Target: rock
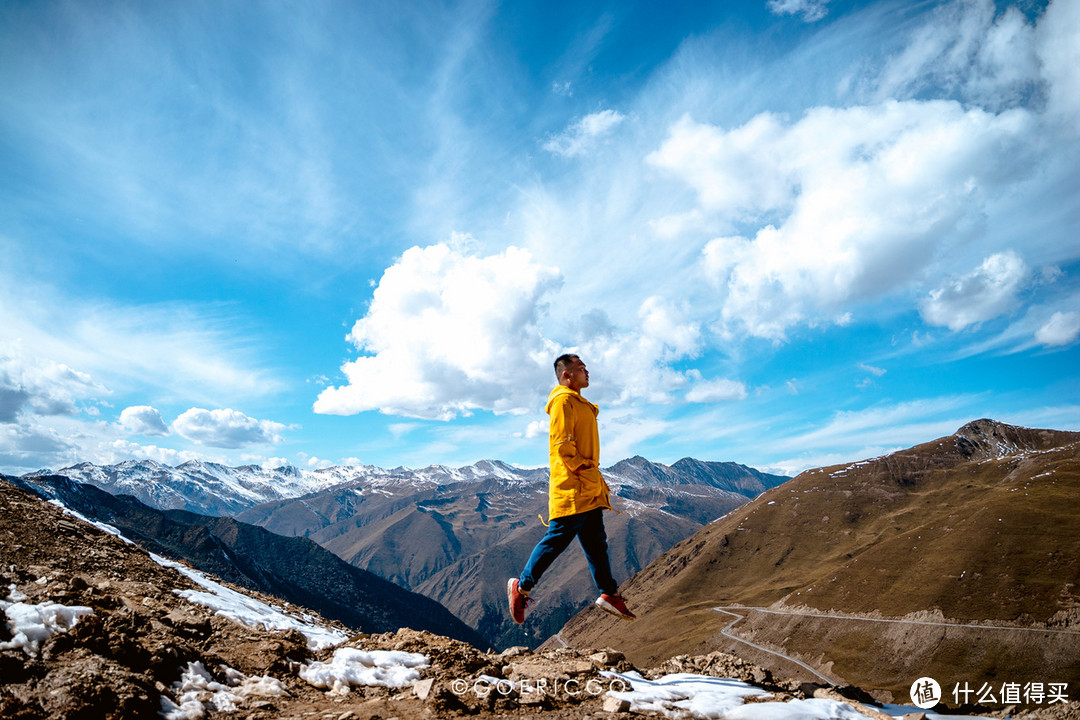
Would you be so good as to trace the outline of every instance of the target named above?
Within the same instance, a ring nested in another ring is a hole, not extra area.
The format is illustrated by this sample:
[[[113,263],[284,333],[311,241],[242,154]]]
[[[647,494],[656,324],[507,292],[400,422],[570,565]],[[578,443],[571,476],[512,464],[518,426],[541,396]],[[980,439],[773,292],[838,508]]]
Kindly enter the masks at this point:
[[[859,713],[873,720],[893,720],[890,716],[879,710],[868,706],[857,700],[844,696],[834,688],[817,688],[811,696],[818,698],[830,699],[838,702],[845,703],[853,707]]]
[[[606,649],[589,656],[589,659],[602,665],[607,666],[612,666],[625,659],[623,653],[614,650]]]
[[[631,705],[629,701],[608,695],[605,698],[603,702],[602,709],[606,712],[611,713],[624,712],[629,711]]]
[[[508,664],[503,671],[510,680],[531,679],[548,679],[563,678],[590,673],[594,670],[592,662],[584,660],[570,660],[548,661],[531,659]]]
[[[434,681],[432,677],[415,682],[413,686],[413,693],[421,700],[427,700],[432,688]]]
[[[504,657],[508,658],[531,654],[531,650],[527,647],[523,646],[514,646],[506,649],[500,653],[500,657]]]

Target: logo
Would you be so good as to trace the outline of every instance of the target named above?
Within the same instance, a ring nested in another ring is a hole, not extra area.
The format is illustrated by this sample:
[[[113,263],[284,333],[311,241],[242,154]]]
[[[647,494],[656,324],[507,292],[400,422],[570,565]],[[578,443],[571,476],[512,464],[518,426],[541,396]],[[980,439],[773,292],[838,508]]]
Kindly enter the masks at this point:
[[[929,709],[934,707],[941,699],[941,688],[938,682],[929,677],[922,677],[917,680],[911,685],[910,692],[910,696],[912,704],[921,709]]]

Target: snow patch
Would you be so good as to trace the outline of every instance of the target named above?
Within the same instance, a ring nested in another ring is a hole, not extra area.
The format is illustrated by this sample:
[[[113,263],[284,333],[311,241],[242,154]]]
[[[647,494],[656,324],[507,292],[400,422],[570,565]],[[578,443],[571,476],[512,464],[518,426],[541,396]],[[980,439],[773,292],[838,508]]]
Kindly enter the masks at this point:
[[[56,498],[48,499],[49,503],[60,508],[66,513],[74,517],[122,540],[125,544],[135,545],[135,543],[122,535],[120,531],[115,527],[111,525],[91,519],[72,509],[66,506]]]
[[[315,651],[341,644],[348,638],[344,632],[314,622],[309,618],[296,618],[258,600],[225,587],[195,570],[151,553],[151,558],[160,565],[175,569],[210,592],[190,590],[173,590],[175,594],[215,610],[217,614],[230,618],[250,627],[260,627],[273,631],[299,630],[307,639],[308,648]]]
[[[658,712],[667,717],[736,720],[872,720],[850,704],[827,698],[795,699],[786,702],[771,700],[772,694],[760,688],[738,680],[684,673],[670,674],[654,680],[647,680],[636,672],[619,673],[606,671],[601,673],[604,677],[620,680],[631,689],[623,691],[609,690],[607,695],[629,702],[631,712]],[[881,709],[885,714],[899,718],[909,713],[922,712],[931,720],[941,720],[945,717],[928,710],[921,711],[913,706],[887,705]]]
[[[0,643],[0,650],[20,648],[29,656],[36,657],[40,649],[41,644],[54,634],[66,632],[75,626],[80,617],[94,613],[91,608],[83,606],[66,606],[51,602],[36,604],[25,604],[27,596],[17,590],[13,583],[9,588],[8,600],[0,600],[0,606],[7,618],[7,626],[12,636],[11,640]]]
[[[223,665],[221,669],[226,679],[226,684],[216,681],[199,660],[188,664],[179,681],[171,687],[179,703],[164,696],[161,697],[161,715],[167,720],[201,720],[208,709],[220,712],[234,712],[245,698],[253,696],[264,697],[281,697],[289,694],[280,680],[269,676],[247,676],[236,670]]]
[[[330,662],[317,662],[300,667],[299,676],[316,687],[325,688],[336,694],[345,694],[353,685],[380,685],[390,687],[399,687],[410,684],[421,678],[417,668],[427,667],[428,659],[425,655],[398,651],[366,651],[348,647],[336,649]]]

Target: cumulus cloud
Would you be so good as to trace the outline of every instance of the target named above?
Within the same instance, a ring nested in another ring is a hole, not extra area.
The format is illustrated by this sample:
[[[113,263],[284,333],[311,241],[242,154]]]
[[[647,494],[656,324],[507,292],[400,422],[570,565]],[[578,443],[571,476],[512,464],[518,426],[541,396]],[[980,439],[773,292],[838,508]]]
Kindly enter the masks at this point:
[[[1038,343],[1047,347],[1063,346],[1075,342],[1080,335],[1080,312],[1056,312],[1042,325],[1035,331],[1035,338]]]
[[[588,115],[573,123],[563,132],[553,137],[546,142],[543,147],[554,154],[566,157],[572,157],[583,154],[589,150],[598,140],[608,134],[616,127],[625,120],[625,116],[612,109],[608,109]]]
[[[828,14],[827,6],[830,0],[768,0],[767,7],[773,13],[777,15],[801,15],[803,20],[807,22],[814,22],[823,18]]]
[[[980,323],[1016,309],[1018,302],[1017,296],[1030,274],[1026,265],[1017,253],[1011,251],[990,256],[977,268],[969,274],[953,278],[943,287],[933,290],[920,306],[920,313],[928,324],[947,327],[954,331]]]
[[[165,436],[169,434],[169,430],[159,411],[150,406],[131,406],[122,411],[119,420],[121,426],[131,433],[147,436]]]
[[[223,448],[237,448],[257,444],[278,444],[284,441],[281,434],[287,427],[283,424],[266,420],[258,420],[232,409],[222,409],[208,410],[200,408],[191,408],[180,415],[172,424],[173,431],[185,438],[201,445]]]
[[[537,388],[543,386],[556,347],[542,336],[538,326],[548,294],[562,283],[559,270],[536,263],[528,251],[512,247],[496,255],[477,257],[440,244],[424,248],[412,247],[384,272],[365,316],[358,320],[347,338],[365,355],[342,366],[348,383],[322,391],[313,407],[317,413],[347,415],[371,410],[420,418],[447,419],[479,409],[500,413],[522,413],[534,406]]]
[[[843,306],[854,301],[875,300],[914,284],[933,263],[942,238],[965,231],[980,218],[985,199],[1002,189],[1005,176],[1024,175],[1025,137],[1032,127],[1032,117],[1020,110],[995,114],[949,101],[890,101],[872,106],[812,109],[796,122],[766,112],[731,130],[683,118],[674,124],[660,147],[646,158],[648,163],[673,175],[696,191],[700,207],[719,222],[757,229],[752,237],[738,233],[715,238],[702,250],[701,267],[721,296],[723,330],[743,327],[751,335],[782,341],[791,325],[845,317]]]
[[[697,355],[702,345],[702,333],[699,322],[689,317],[688,308],[659,297],[650,296],[639,305],[635,326],[627,328],[617,327],[601,314],[587,314],[583,319],[583,331],[579,344],[571,349],[579,354],[589,367],[591,375],[590,398],[606,405],[620,405],[636,400],[658,403],[669,403],[675,400],[672,393],[687,386],[688,377],[672,368],[672,362]]]

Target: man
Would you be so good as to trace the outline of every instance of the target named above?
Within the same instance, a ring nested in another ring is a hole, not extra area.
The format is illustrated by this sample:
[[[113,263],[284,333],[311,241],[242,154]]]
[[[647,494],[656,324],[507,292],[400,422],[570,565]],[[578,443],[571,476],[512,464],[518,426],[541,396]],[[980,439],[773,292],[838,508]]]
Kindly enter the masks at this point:
[[[550,393],[546,408],[550,417],[549,440],[549,525],[546,534],[534,549],[519,578],[509,578],[507,588],[511,615],[516,623],[523,623],[530,591],[551,564],[577,536],[584,551],[590,572],[601,593],[595,603],[607,612],[626,620],[633,620],[637,617],[628,610],[611,573],[602,514],[604,509],[610,510],[609,489],[599,470],[598,407],[581,396],[580,391],[589,386],[589,373],[578,355],[566,354],[556,359],[554,364],[558,385]]]

